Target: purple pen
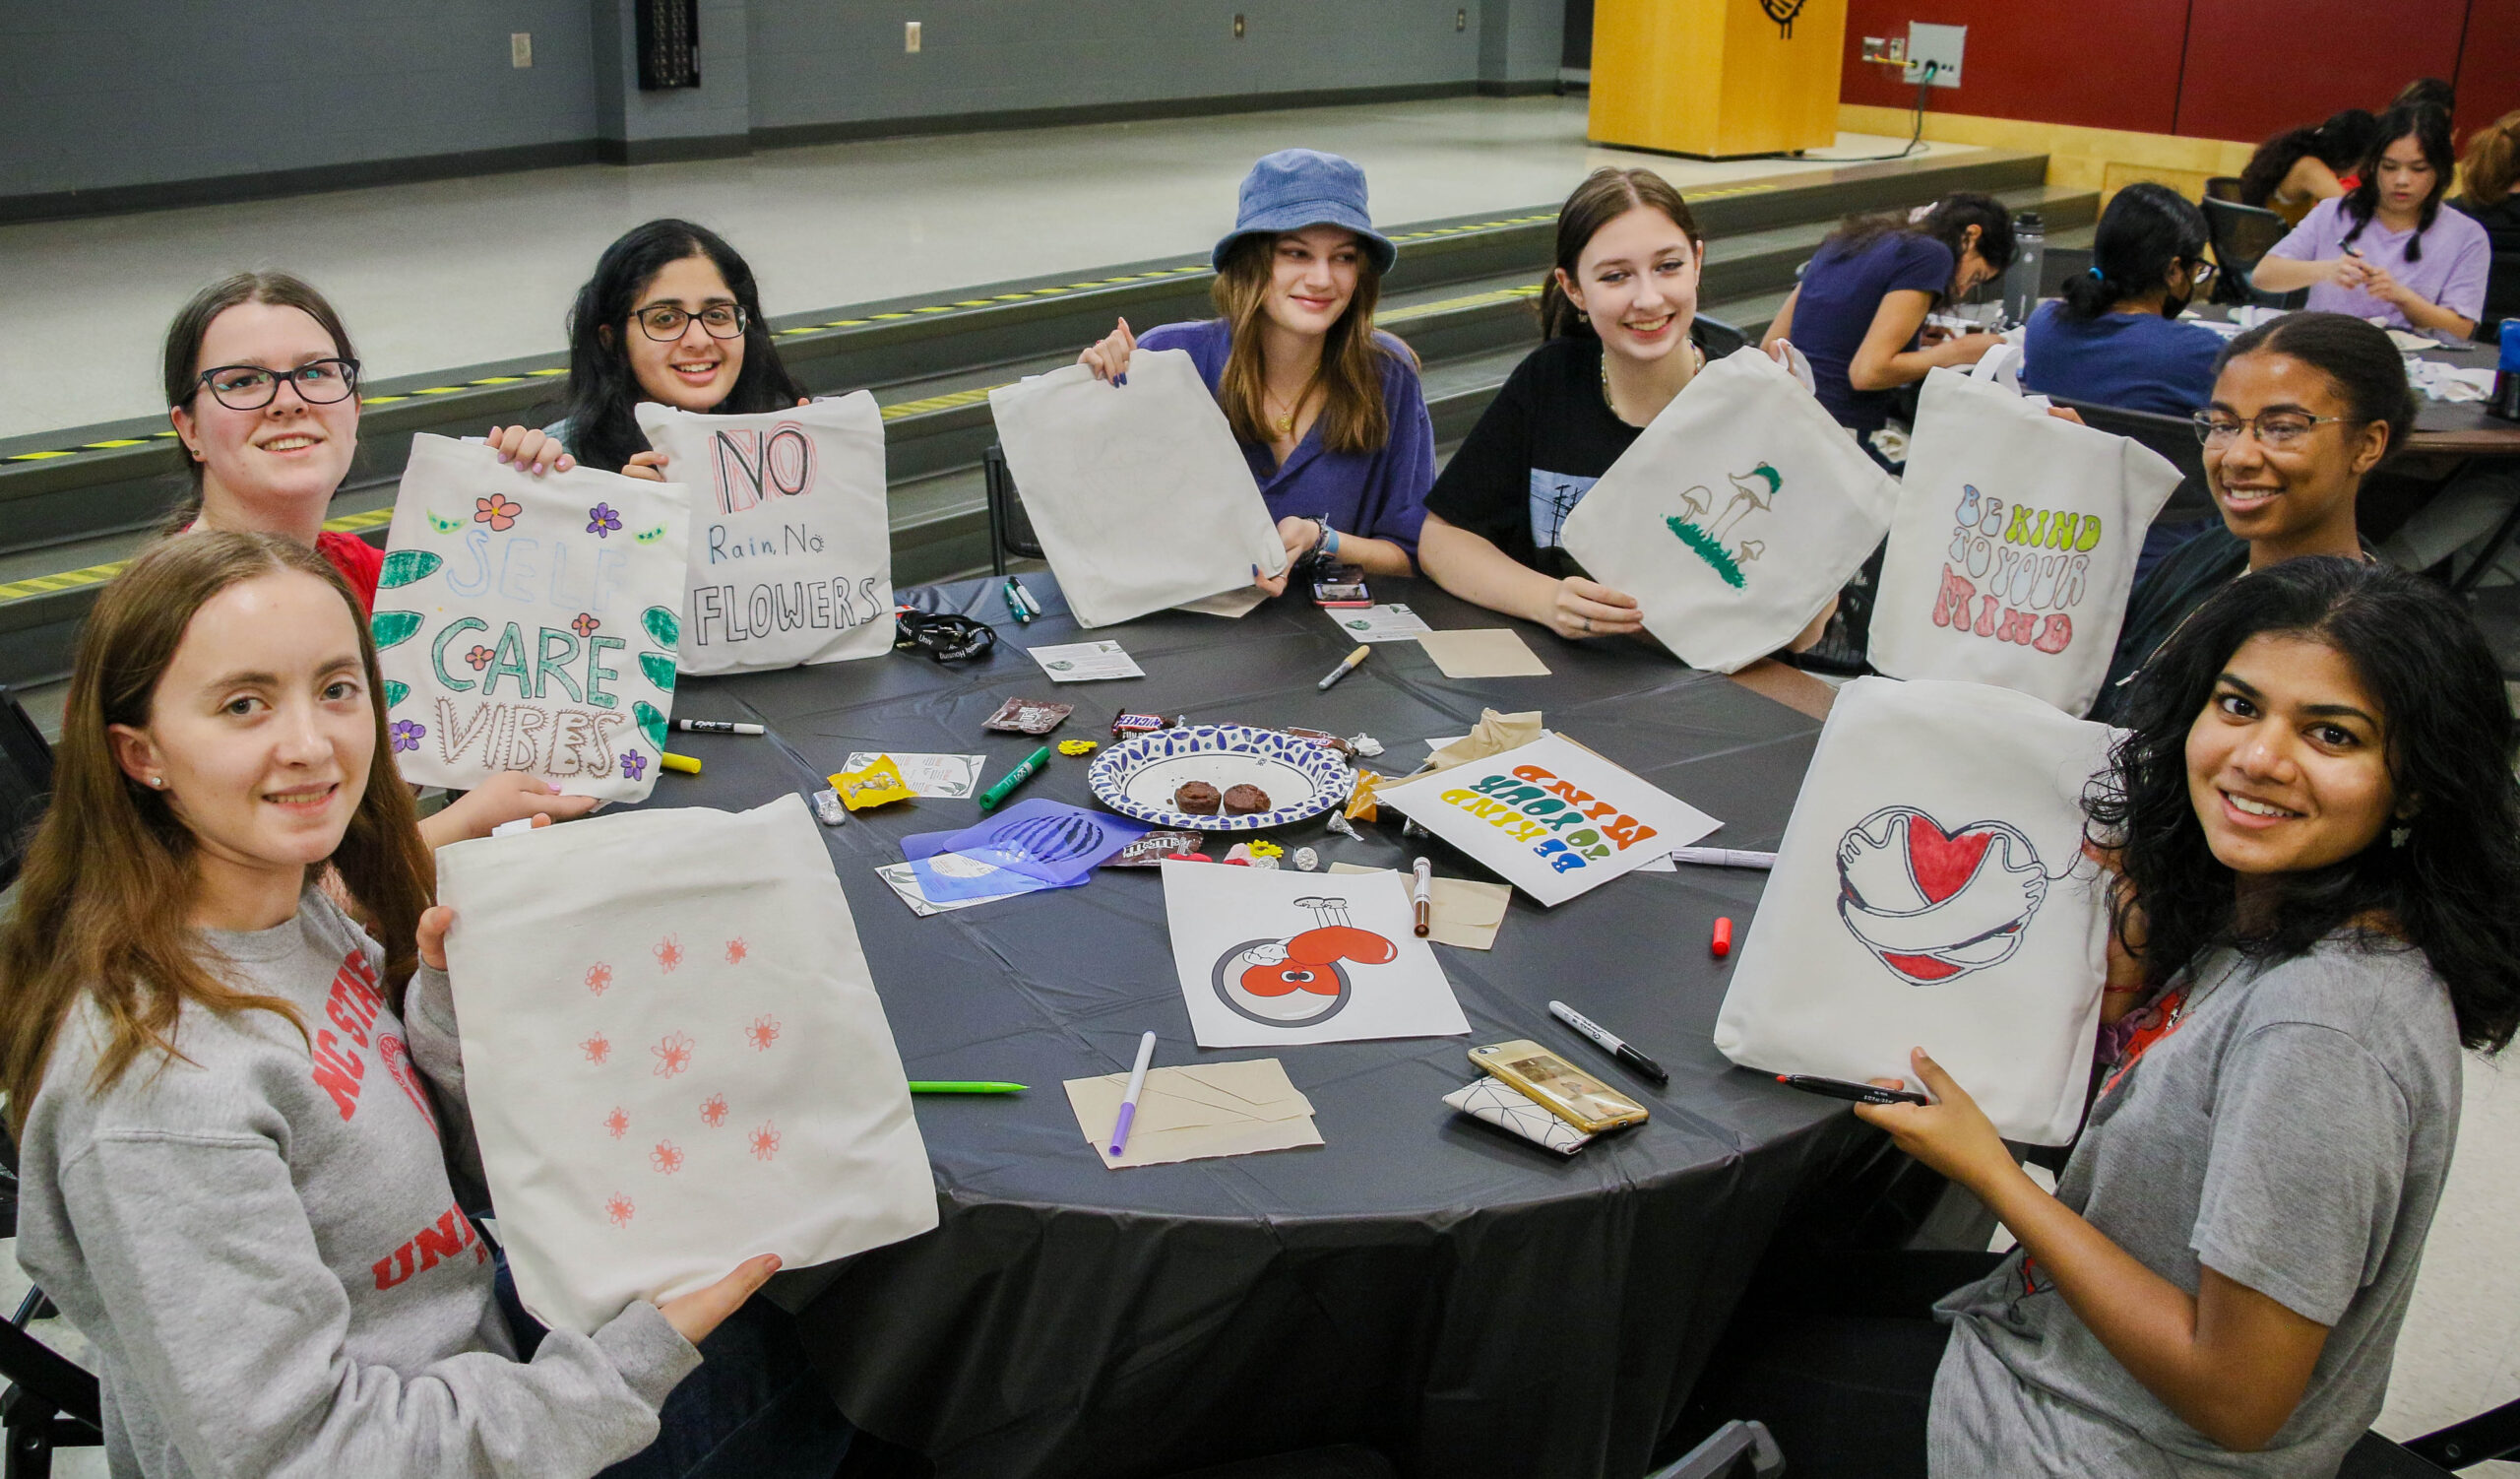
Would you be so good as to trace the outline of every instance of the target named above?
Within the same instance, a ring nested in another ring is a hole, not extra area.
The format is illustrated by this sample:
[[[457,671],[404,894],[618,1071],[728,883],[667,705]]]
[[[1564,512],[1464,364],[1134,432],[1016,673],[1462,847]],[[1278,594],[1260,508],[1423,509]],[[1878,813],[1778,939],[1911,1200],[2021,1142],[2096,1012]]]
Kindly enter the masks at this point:
[[[1149,1031],[1143,1034],[1130,1079],[1118,1112],[1108,1150],[1110,1155],[1117,1157],[1122,1155],[1156,1047],[1156,1033]]]

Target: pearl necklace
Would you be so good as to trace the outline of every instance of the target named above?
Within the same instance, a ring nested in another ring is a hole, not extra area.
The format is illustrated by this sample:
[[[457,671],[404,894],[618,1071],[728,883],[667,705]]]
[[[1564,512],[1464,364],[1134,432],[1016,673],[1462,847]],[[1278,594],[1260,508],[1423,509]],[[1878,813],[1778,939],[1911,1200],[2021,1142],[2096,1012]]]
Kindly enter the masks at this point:
[[[1600,382],[1604,402],[1614,419],[1620,419],[1612,395],[1610,382],[1607,370],[1608,353],[1606,344],[1603,348],[1600,369]],[[1691,378],[1706,367],[1705,352],[1692,340],[1686,343],[1692,356]]]

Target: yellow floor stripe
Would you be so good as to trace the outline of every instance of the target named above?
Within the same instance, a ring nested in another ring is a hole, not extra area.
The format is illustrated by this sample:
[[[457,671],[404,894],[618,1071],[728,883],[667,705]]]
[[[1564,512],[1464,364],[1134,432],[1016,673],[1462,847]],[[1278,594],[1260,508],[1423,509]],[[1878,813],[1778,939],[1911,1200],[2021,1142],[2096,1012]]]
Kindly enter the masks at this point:
[[[0,603],[12,602],[71,588],[102,583],[120,572],[128,562],[116,561],[50,576],[35,577],[0,586]]]

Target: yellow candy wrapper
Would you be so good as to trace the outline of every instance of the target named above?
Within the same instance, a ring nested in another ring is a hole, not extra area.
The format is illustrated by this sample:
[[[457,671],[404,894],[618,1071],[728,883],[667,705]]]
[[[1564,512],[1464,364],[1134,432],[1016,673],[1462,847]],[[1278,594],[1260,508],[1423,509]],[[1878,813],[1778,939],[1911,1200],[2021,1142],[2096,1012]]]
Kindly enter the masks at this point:
[[[1059,753],[1071,756],[1081,756],[1090,754],[1098,748],[1098,741],[1087,740],[1070,740],[1058,743],[1057,748]]]
[[[896,762],[887,754],[859,770],[835,773],[827,777],[850,811],[864,809],[914,798],[915,794],[906,783]]]
[[[1378,819],[1378,801],[1375,788],[1383,777],[1375,772],[1359,768],[1355,773],[1354,782],[1345,808],[1345,814],[1348,819],[1372,821]]]
[[[1257,858],[1275,858],[1283,856],[1284,850],[1281,845],[1261,838],[1248,843],[1248,855]]]

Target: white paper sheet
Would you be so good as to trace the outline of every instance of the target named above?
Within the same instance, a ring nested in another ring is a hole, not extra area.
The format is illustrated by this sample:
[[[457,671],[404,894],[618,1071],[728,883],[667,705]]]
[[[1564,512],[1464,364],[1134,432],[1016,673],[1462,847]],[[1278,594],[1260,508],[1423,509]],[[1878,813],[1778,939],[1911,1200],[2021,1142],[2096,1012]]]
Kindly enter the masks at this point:
[[[1202,1048],[1245,1047],[1468,1034],[1468,1023],[1430,947],[1416,935],[1408,890],[1399,873],[1324,874],[1180,862],[1161,863],[1168,927],[1176,968],[1197,1041]]]
[[[1074,682],[1143,677],[1144,672],[1116,641],[1103,640],[1094,642],[1029,648],[1028,653],[1053,682]]]

